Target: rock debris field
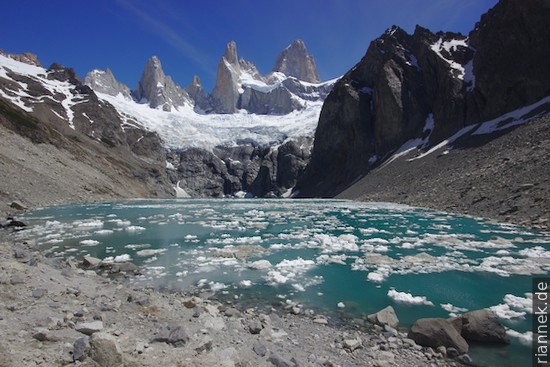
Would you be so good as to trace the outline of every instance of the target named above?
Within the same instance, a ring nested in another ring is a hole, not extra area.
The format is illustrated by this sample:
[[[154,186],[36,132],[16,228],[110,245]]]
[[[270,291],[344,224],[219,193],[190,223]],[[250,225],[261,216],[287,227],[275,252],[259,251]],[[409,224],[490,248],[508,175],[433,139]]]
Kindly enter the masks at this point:
[[[93,259],[84,266],[65,259],[45,257],[28,243],[16,243],[4,228],[0,234],[0,326],[3,336],[0,346],[0,366],[195,366],[274,366],[278,367],[319,366],[456,366],[461,363],[444,358],[445,348],[421,347],[407,337],[406,331],[387,326],[381,327],[362,320],[344,326],[337,320],[302,309],[297,305],[267,309],[250,308],[238,309],[231,303],[221,303],[205,294],[166,293],[148,289],[131,289],[124,271],[134,267],[113,269],[103,268],[92,269]],[[380,315],[379,320],[387,319],[388,315]]]

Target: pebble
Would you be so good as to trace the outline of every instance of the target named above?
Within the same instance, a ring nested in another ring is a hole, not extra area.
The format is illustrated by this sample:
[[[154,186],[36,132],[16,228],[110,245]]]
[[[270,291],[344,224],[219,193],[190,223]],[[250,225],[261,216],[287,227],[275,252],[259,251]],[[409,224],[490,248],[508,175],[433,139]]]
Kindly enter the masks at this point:
[[[103,322],[98,320],[98,321],[89,322],[85,323],[80,323],[76,325],[75,330],[84,334],[89,335],[99,332],[103,330],[104,326]]]

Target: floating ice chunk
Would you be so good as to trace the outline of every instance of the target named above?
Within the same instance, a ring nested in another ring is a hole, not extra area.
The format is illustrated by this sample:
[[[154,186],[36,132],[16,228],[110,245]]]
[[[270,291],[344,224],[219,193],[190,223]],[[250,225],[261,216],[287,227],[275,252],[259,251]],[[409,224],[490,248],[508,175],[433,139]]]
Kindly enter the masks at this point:
[[[519,254],[523,256],[535,258],[550,258],[550,251],[546,251],[544,247],[540,246],[536,246],[531,248],[526,248],[522,250],[519,251]]]
[[[533,313],[533,301],[531,293],[526,293],[527,298],[520,297],[510,294],[506,294],[503,299],[506,305],[513,309],[520,311],[520,312]]]
[[[331,255],[323,254],[319,256],[316,259],[317,264],[329,264],[334,263],[342,265],[346,265],[346,260],[348,256],[343,254],[341,255]]]
[[[225,284],[224,283],[211,281],[211,282],[208,283],[212,291],[215,292],[228,288],[229,287]]]
[[[143,227],[134,225],[129,226],[125,227],[125,230],[128,232],[140,232],[145,230],[147,228]]]
[[[367,279],[372,282],[377,283],[381,283],[387,278],[384,276],[385,275],[378,272],[371,272],[367,275]]]
[[[372,238],[361,241],[364,243],[374,243],[385,244],[389,244],[390,242],[388,240],[381,238]]]
[[[507,329],[509,330],[506,330],[507,335],[514,338],[518,339],[521,344],[531,347],[532,346],[533,338],[533,332],[531,331],[527,331],[523,333],[521,333],[512,329]]]
[[[78,220],[73,222],[73,225],[81,229],[94,228],[102,228],[104,224],[104,222],[100,220],[90,219],[88,220]]]
[[[193,235],[189,234],[185,236],[184,239],[187,240],[193,240],[199,238],[195,235]]]
[[[245,287],[246,288],[251,287],[253,283],[251,282],[253,281],[247,280],[241,280],[239,284],[240,284],[241,287]]]
[[[150,244],[130,244],[123,246],[128,249],[134,249],[147,248],[151,246]]]
[[[449,312],[449,316],[451,317],[455,317],[459,315],[457,314],[463,313],[468,311],[468,309],[455,306],[449,303],[445,304],[440,304],[441,308],[446,311]]]
[[[344,303],[343,302],[339,302],[338,304],[337,302],[337,307],[342,309],[346,307]]]
[[[399,292],[394,289],[390,289],[387,294],[391,298],[397,302],[402,303],[416,305],[424,305],[435,306],[432,302],[427,300],[426,296],[413,296],[412,294],[404,292]]]
[[[315,262],[312,260],[305,260],[300,257],[297,257],[299,258],[293,260],[289,260],[285,259],[276,265],[277,268],[289,268],[297,270],[305,270],[315,265]]]
[[[263,270],[268,269],[272,267],[272,264],[267,260],[258,260],[248,264],[248,266],[249,268],[259,270]]]
[[[114,231],[113,230],[105,229],[101,229],[103,230],[98,230],[94,232],[95,234],[100,235],[109,235],[114,233]]]
[[[152,256],[157,254],[162,253],[166,251],[166,249],[144,249],[146,250],[141,250],[137,252],[136,253],[137,256],[145,257]]]
[[[304,286],[303,286],[299,284],[292,284],[292,287],[296,290],[301,292],[305,292],[305,290]]]
[[[80,244],[86,246],[95,246],[99,244],[99,241],[95,240],[87,239],[89,240],[84,240],[80,241]]]
[[[493,306],[489,307],[489,310],[493,311],[496,315],[499,318],[503,319],[508,320],[516,318],[524,318],[526,313],[524,312],[519,312],[512,310],[508,304],[500,304]]]
[[[322,233],[323,234],[317,234],[313,237],[318,243],[324,252],[352,251],[355,252],[360,250],[356,243],[358,239],[357,236],[350,234],[343,234],[338,237]]]
[[[127,220],[116,220],[115,222],[117,226],[123,227],[127,227],[131,225],[131,222]]]
[[[281,273],[281,272],[274,270],[268,272],[267,277],[266,277],[269,283],[276,284],[283,284],[287,282],[289,280],[290,276],[286,276]]]
[[[133,260],[129,254],[121,254],[123,255],[119,255],[115,257],[114,257],[113,261],[116,262],[125,262]]]

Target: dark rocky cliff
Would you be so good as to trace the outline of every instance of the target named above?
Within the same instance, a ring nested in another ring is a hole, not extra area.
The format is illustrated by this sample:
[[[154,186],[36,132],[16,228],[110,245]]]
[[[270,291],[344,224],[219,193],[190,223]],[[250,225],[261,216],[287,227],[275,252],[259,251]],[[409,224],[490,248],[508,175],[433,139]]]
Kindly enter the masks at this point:
[[[339,81],[325,101],[316,133],[311,161],[295,189],[301,197],[317,196],[330,197],[337,194],[386,160],[408,141],[416,141],[421,149],[430,147],[449,137],[465,126],[490,119],[537,101],[550,94],[550,69],[547,64],[550,57],[550,3],[546,0],[529,0],[523,1],[503,0],[483,16],[469,36],[451,33],[433,33],[419,26],[411,36],[398,27],[390,28],[384,35],[372,42],[363,59]]]
[[[6,76],[0,78],[0,90],[6,97],[0,99],[0,129],[12,131],[36,144],[38,149],[48,150],[55,149],[58,162],[65,161],[62,168],[75,177],[52,177],[52,185],[70,186],[71,190],[57,190],[64,194],[55,195],[50,192],[49,196],[57,198],[65,195],[64,201],[93,199],[100,197],[171,197],[174,193],[165,171],[166,154],[159,135],[143,128],[129,118],[124,119],[112,105],[98,98],[94,91],[79,80],[73,69],[54,64],[48,70],[42,69],[35,75],[19,73],[5,66]],[[27,190],[36,196],[47,191],[44,186],[38,190]],[[86,170],[97,172],[87,183],[83,178],[90,174]],[[18,95],[22,96],[16,106],[12,103]],[[5,57],[16,59],[13,55],[4,54]],[[31,200],[23,195],[20,200]],[[34,157],[25,157],[30,161],[34,161]],[[14,181],[20,177],[12,177]]]

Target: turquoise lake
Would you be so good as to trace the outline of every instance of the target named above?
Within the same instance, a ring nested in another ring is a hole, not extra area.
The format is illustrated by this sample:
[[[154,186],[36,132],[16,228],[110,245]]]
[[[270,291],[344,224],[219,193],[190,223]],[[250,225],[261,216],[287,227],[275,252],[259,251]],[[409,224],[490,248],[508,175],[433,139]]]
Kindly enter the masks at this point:
[[[535,276],[547,276],[550,271],[550,234],[487,220],[386,203],[367,203],[335,200],[187,199],[183,200],[149,200],[49,207],[34,211],[23,218],[31,227],[18,233],[20,239],[35,241],[48,255],[81,258],[86,254],[113,262],[130,261],[142,267],[142,274],[132,279],[136,286],[155,287],[171,290],[201,290],[215,292],[218,297],[253,305],[300,304],[304,308],[342,319],[362,318],[389,305],[394,306],[402,327],[409,327],[416,319],[424,317],[446,317],[482,308],[491,308],[508,329],[512,345],[503,347],[471,346],[470,353],[475,362],[489,366],[530,366],[532,310],[531,279]]]

